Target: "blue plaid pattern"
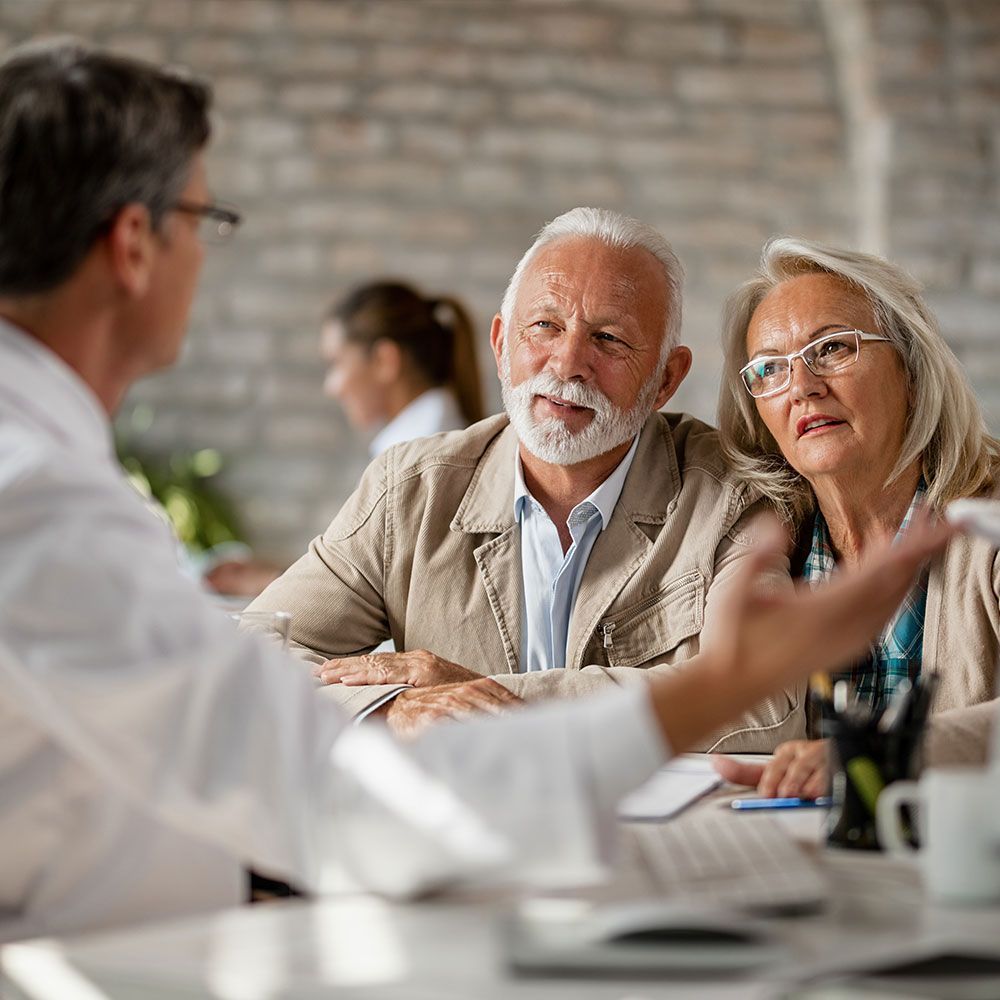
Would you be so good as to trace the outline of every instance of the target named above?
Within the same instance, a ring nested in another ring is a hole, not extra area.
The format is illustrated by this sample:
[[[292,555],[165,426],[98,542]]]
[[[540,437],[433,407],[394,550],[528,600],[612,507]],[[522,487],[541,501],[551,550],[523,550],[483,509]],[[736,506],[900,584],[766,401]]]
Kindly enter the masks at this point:
[[[859,702],[867,704],[875,714],[883,710],[903,678],[915,681],[921,671],[923,634],[929,571],[925,568],[897,611],[871,648],[868,656],[848,670],[831,676],[832,681],[843,679],[849,681]],[[814,522],[811,548],[803,567],[803,577],[813,586],[829,578],[835,570],[835,560],[826,523],[821,513],[817,511]],[[897,539],[905,533],[926,492],[926,487],[922,479],[897,533]]]

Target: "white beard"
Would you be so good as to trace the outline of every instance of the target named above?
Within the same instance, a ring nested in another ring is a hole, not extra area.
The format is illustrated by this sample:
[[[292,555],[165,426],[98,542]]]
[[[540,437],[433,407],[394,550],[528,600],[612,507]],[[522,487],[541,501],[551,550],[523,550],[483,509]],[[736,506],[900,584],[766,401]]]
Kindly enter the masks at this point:
[[[574,465],[600,456],[634,438],[642,428],[652,408],[663,373],[656,372],[639,391],[634,407],[621,409],[612,404],[605,395],[595,388],[575,381],[565,381],[549,372],[540,372],[515,386],[511,384],[509,360],[505,350],[502,360],[501,382],[503,403],[518,438],[530,453],[542,461],[557,465]],[[537,422],[531,410],[536,395],[556,396],[573,404],[586,407],[593,411],[593,418],[582,431],[573,432],[556,416]]]

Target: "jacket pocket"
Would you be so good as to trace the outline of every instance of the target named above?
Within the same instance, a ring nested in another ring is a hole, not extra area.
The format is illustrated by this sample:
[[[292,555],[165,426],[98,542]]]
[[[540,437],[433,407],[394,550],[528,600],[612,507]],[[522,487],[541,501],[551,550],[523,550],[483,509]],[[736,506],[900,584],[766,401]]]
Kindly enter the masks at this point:
[[[598,624],[597,637],[610,667],[633,667],[653,661],[701,631],[704,614],[704,578],[700,571],[695,570],[667,582],[660,591],[639,603],[608,616]]]

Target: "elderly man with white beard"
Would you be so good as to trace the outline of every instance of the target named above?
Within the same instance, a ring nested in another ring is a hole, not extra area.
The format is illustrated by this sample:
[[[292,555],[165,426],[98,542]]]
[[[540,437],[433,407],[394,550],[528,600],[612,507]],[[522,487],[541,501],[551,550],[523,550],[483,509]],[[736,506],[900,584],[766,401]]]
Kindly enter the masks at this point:
[[[691,351],[680,344],[682,268],[664,237],[643,223],[606,210],[577,208],[546,225],[516,267],[490,331],[506,412],[466,429],[396,446],[371,464],[354,495],[305,555],[251,605],[251,609],[291,612],[293,646],[314,662],[322,692],[358,717],[381,716],[397,734],[409,735],[437,720],[503,712],[524,701],[577,695],[675,670],[711,639],[719,596],[751,550],[764,510],[722,462],[715,431],[689,416],[659,413],[690,370]],[[781,692],[705,742],[703,749],[764,751],[800,735],[802,689]],[[787,566],[776,565],[761,586],[789,587]],[[368,652],[390,637],[399,653]]]

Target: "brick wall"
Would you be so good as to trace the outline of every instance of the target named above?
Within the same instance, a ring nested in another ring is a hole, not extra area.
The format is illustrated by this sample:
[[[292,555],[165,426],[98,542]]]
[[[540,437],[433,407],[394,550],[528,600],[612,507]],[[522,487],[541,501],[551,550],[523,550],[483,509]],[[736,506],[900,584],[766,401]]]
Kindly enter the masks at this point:
[[[70,32],[140,56],[184,63],[215,81],[218,125],[208,167],[216,194],[239,205],[248,219],[235,244],[211,249],[182,365],[136,387],[124,413],[153,421],[141,438],[150,450],[216,445],[227,458],[221,484],[239,501],[259,549],[280,559],[294,555],[337,509],[365,464],[366,449],[320,392],[318,321],[329,302],[358,281],[389,274],[467,299],[479,323],[486,383],[496,406],[500,400],[486,354],[486,333],[511,268],[541,224],[575,204],[620,208],[660,227],[680,252],[688,270],[685,339],[695,349],[695,366],[674,404],[711,419],[717,390],[719,309],[724,295],[748,273],[766,237],[785,232],[850,243],[859,231],[851,158],[853,120],[843,105],[844,60],[838,54],[820,0],[56,0],[0,0],[0,42],[10,43],[40,32]],[[883,104],[892,136],[886,214],[889,251],[922,274],[991,411],[1000,421],[1000,354],[992,346],[993,312],[1000,294],[998,69],[1000,65],[1000,4],[957,0],[844,0],[861,6],[877,57],[873,99]]]
[[[968,369],[995,433],[1000,430],[1000,143],[1000,4],[989,0],[936,0],[932,2],[882,0],[872,3],[873,29],[880,51],[880,96],[893,127],[889,184],[889,255],[921,277],[945,334]]]

